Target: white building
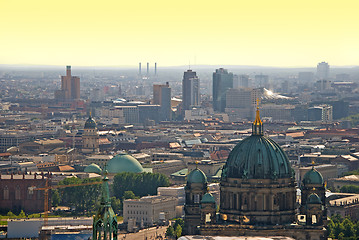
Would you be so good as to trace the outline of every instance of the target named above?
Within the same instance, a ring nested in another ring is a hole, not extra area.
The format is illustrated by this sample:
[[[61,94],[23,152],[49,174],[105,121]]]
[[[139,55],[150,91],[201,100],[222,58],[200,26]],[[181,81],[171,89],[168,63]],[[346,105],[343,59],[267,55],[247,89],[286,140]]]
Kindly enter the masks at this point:
[[[154,224],[159,222],[160,216],[161,215],[165,214],[165,221],[176,217],[176,208],[178,200],[174,197],[164,196],[147,196],[140,199],[128,199],[124,201],[123,206],[123,214],[124,220],[123,218],[124,223],[128,223],[129,219],[135,219],[137,224],[145,225],[150,226]]]
[[[324,79],[328,79],[329,75],[329,64],[326,62],[320,62],[322,63],[318,63],[317,68],[317,78],[321,80]]]

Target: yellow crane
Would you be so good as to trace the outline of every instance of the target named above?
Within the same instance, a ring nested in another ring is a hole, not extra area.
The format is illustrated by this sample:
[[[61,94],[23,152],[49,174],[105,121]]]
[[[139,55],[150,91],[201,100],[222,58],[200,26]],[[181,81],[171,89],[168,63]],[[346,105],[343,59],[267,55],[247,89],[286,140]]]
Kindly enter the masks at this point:
[[[53,186],[49,186],[48,181],[46,178],[45,187],[36,188],[38,187],[32,187],[31,191],[32,190],[39,191],[44,191],[44,226],[47,226],[48,222],[49,203],[49,190],[59,189],[64,188],[71,187],[84,186],[100,184],[103,182],[101,181],[97,182],[93,182],[78,184],[60,185]]]

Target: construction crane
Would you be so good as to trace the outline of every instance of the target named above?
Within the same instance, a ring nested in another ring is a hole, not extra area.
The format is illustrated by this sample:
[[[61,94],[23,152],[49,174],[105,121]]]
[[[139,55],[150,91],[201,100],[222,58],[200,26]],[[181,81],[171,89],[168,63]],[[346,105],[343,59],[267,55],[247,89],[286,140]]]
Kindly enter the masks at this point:
[[[71,187],[84,186],[100,184],[103,182],[101,181],[97,182],[93,182],[78,184],[60,185],[53,186],[49,186],[48,181],[46,178],[45,187],[39,187],[41,188],[34,187],[30,187],[32,188],[28,190],[39,191],[44,191],[44,226],[47,226],[48,222],[49,203],[49,190],[59,189],[64,188]]]

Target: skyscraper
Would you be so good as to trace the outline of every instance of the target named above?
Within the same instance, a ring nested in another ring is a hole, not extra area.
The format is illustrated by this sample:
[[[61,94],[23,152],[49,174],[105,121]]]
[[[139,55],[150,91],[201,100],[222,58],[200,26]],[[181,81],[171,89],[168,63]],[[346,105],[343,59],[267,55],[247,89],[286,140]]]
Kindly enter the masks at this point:
[[[327,80],[329,76],[329,64],[325,62],[320,62],[322,63],[318,63],[317,68],[317,78],[320,80],[326,79]]]
[[[191,70],[187,70],[184,74],[182,84],[182,106],[183,110],[187,110],[191,109],[192,106],[198,106],[200,103],[200,95],[199,91],[200,85],[200,81],[198,77],[195,72]]]
[[[153,85],[153,104],[156,105],[160,105],[160,118],[158,118],[162,121],[169,121],[171,118],[171,89],[168,82],[167,81],[165,85],[156,85],[158,84]]]
[[[66,69],[66,76],[61,76],[61,90],[57,91],[56,90],[55,97],[56,99],[63,100],[71,100],[80,99],[80,78],[76,76],[72,76],[71,73],[71,66],[67,66]]]
[[[222,68],[218,68],[213,74],[213,107],[215,111],[225,112],[226,102],[226,91],[231,88],[233,88],[233,73],[229,73],[228,70]]]

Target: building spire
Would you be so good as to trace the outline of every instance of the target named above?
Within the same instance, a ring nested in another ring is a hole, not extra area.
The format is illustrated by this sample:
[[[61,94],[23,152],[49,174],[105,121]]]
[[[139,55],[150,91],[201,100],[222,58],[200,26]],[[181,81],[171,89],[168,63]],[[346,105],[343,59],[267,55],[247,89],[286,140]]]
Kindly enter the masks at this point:
[[[263,124],[260,118],[259,105],[259,99],[256,100],[257,103],[257,107],[255,119],[252,126],[252,135],[261,135],[259,136],[263,135]]]

